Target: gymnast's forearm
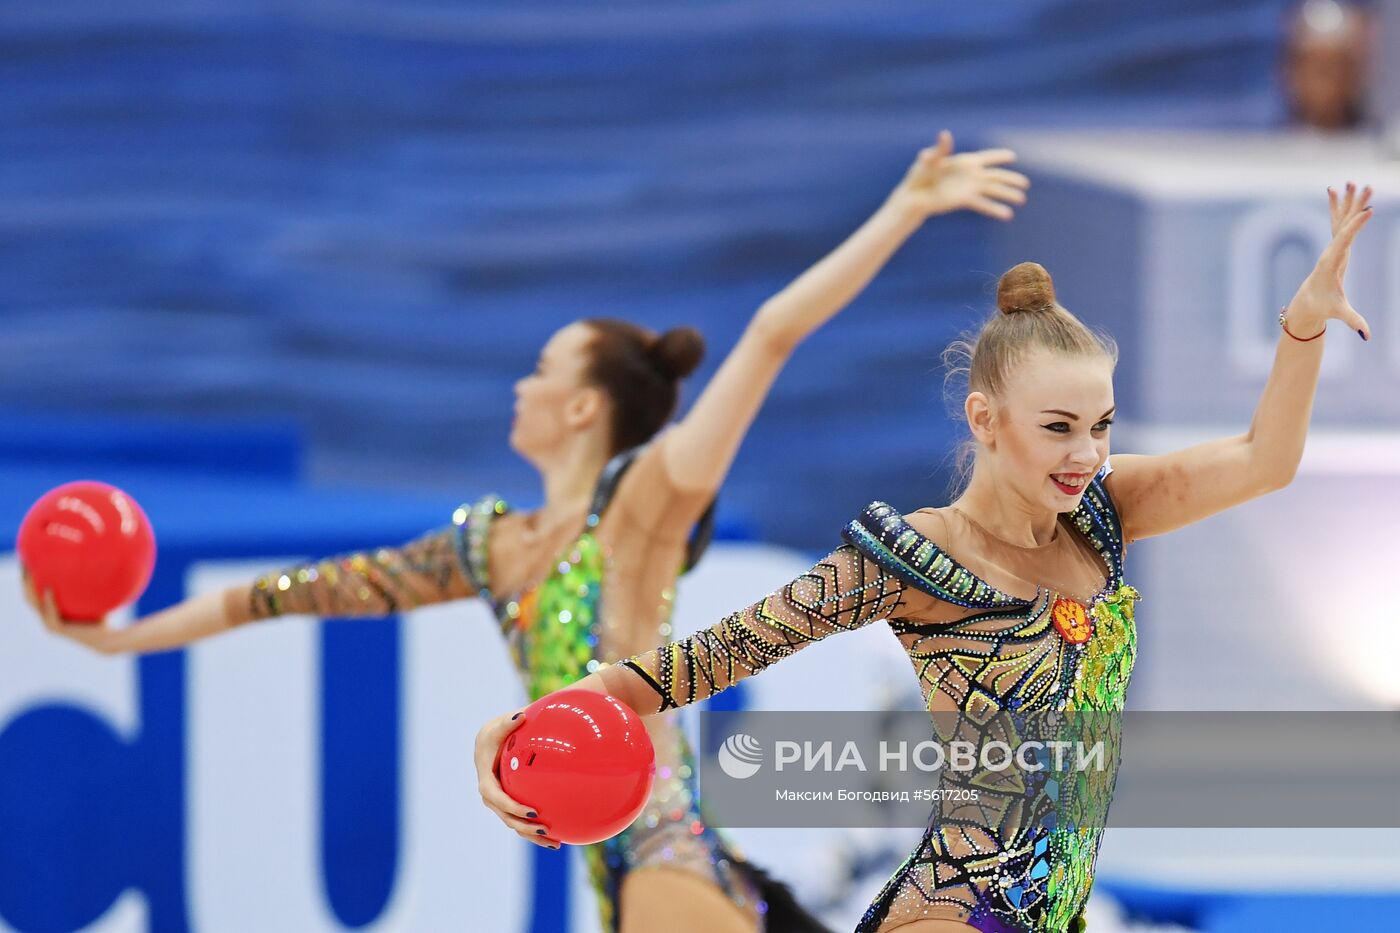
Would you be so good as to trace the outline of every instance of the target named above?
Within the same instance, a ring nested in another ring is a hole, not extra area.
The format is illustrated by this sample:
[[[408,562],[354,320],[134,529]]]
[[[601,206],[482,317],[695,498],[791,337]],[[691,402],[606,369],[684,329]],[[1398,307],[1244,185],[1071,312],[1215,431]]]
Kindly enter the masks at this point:
[[[106,654],[144,654],[177,649],[228,630],[237,624],[237,616],[229,612],[240,597],[246,597],[246,588],[236,587],[193,597],[143,618],[126,627],[110,629],[104,644],[94,646]]]
[[[653,715],[659,712],[656,693],[642,678],[626,666],[615,664],[606,666],[570,685],[567,689],[581,689],[613,696],[634,711],[638,716],[645,717]]]
[[[110,652],[144,652],[170,650],[253,621],[288,615],[327,617],[379,617],[415,607],[474,595],[475,589],[463,571],[454,545],[455,527],[432,532],[399,548],[383,548],[312,562],[269,573],[252,582],[209,595],[197,597],[151,615],[126,628],[112,630],[108,644],[96,646]]]
[[[396,612],[475,595],[477,589],[465,569],[460,528],[451,526],[428,533],[400,547],[373,549],[307,563],[266,574],[245,588],[242,603],[232,603],[230,611],[241,621],[284,615],[313,615],[321,617],[380,617]]]
[[[1250,452],[1249,461],[1262,486],[1279,489],[1291,482],[1301,461],[1311,418],[1326,337],[1302,343],[1281,333],[1273,366],[1256,408],[1250,429],[1246,437]],[[1300,322],[1299,325],[1314,332],[1326,323]]]
[[[887,201],[839,246],[761,306],[750,324],[751,331],[781,354],[790,353],[794,347],[844,308],[863,290],[897,250],[922,224],[925,216],[893,196]]]
[[[620,663],[606,666],[561,689],[566,690],[585,690],[609,695],[620,701],[641,717],[649,717],[662,711],[655,687],[629,666]]]

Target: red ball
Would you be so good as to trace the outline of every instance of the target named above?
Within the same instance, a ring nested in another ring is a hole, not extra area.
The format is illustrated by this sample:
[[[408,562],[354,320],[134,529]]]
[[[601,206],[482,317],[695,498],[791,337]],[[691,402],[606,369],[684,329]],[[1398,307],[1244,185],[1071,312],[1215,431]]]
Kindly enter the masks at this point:
[[[642,719],[621,701],[605,694],[579,689],[563,689],[527,706],[523,723],[504,741],[496,765],[497,775],[507,796],[534,809],[550,838],[576,845],[596,843],[622,832],[638,817],[650,796],[655,770],[655,751]]]
[[[38,594],[51,588],[61,617],[73,622],[94,622],[138,597],[149,582],[155,559],[155,540],[149,521],[135,500],[116,487],[95,481],[80,481],[59,486],[42,496],[27,513],[21,524],[16,548]]]

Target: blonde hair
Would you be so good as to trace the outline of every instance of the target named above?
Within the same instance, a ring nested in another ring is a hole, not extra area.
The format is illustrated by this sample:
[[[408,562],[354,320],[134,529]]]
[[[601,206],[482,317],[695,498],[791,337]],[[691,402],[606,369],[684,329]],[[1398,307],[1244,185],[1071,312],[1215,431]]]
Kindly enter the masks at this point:
[[[965,335],[951,343],[941,355],[947,370],[945,393],[951,406],[954,394],[947,391],[948,384],[967,387],[957,399],[955,419],[963,417],[966,394],[976,391],[1000,399],[1016,367],[1035,351],[1044,350],[1063,355],[1085,357],[1103,356],[1116,366],[1119,350],[1111,335],[1092,330],[1057,302],[1051,275],[1039,263],[1022,262],[1001,275],[997,288],[998,309],[975,335]],[[956,498],[969,482],[977,451],[977,442],[970,436],[957,447],[951,498]]]

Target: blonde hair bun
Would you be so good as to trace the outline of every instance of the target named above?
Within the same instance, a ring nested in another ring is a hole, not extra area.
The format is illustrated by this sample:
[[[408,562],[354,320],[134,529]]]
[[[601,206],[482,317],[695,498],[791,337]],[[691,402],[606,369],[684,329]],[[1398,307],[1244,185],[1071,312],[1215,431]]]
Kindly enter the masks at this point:
[[[1004,313],[1048,311],[1057,304],[1052,278],[1044,267],[1034,262],[1024,262],[1015,266],[1002,275],[998,283],[997,294],[998,307]]]

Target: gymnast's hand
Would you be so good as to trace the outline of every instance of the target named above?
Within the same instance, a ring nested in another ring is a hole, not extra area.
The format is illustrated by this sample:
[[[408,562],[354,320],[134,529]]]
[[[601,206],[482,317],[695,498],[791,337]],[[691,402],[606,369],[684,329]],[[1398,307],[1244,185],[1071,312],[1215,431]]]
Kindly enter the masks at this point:
[[[475,762],[478,775],[478,787],[483,803],[497,815],[507,826],[529,842],[547,848],[558,849],[561,843],[548,837],[548,827],[530,820],[536,816],[530,808],[511,799],[503,790],[496,774],[496,767],[501,746],[509,734],[526,721],[522,711],[511,716],[504,715],[487,722],[478,733],[475,745]]]
[[[1330,210],[1331,230],[1333,237],[1337,236],[1347,219],[1359,212],[1367,209],[1373,193],[1372,188],[1368,185],[1358,193],[1354,183],[1347,182],[1345,199],[1339,198],[1334,188],[1328,188]],[[1344,259],[1341,272],[1344,278],[1346,270],[1346,261]]]
[[[1350,304],[1344,292],[1343,281],[1350,257],[1350,251],[1358,233],[1374,214],[1368,203],[1371,197],[1371,187],[1366,187],[1357,195],[1355,185],[1348,183],[1345,198],[1339,199],[1335,191],[1329,190],[1333,238],[1321,255],[1316,265],[1290,302],[1285,312],[1289,331],[1298,337],[1307,338],[1321,332],[1329,319],[1338,318],[1369,341],[1370,329],[1366,321]]]
[[[922,150],[901,183],[890,196],[891,201],[927,217],[967,209],[1001,220],[1010,220],[1015,215],[1011,205],[1024,205],[1030,180],[1021,173],[1001,167],[1015,161],[1015,153],[1008,149],[993,149],[953,154],[953,136],[948,130],[942,130],[936,145]]]
[[[105,619],[94,623],[65,621],[60,614],[52,589],[45,590],[41,597],[36,591],[31,578],[23,566],[21,570],[24,591],[26,600],[40,616],[49,631],[83,645],[101,654],[113,654],[119,650],[119,631],[108,626]]]

